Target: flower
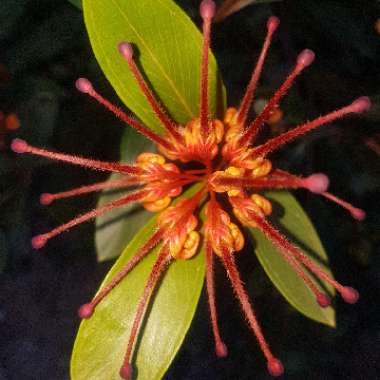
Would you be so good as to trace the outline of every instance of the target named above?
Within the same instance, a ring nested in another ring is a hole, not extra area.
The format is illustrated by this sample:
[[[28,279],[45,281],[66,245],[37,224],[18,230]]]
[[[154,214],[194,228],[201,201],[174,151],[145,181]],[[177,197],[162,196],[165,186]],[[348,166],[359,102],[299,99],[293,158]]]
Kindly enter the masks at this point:
[[[277,247],[279,252],[314,295],[317,303],[322,307],[326,307],[331,303],[329,297],[317,287],[309,272],[335,288],[346,302],[355,303],[359,296],[355,289],[340,284],[326,273],[270,224],[267,217],[272,212],[272,204],[260,192],[266,189],[292,189],[303,188],[337,203],[349,211],[355,219],[362,220],[365,216],[365,212],[327,192],[329,181],[325,174],[316,173],[308,177],[300,177],[273,167],[268,155],[289,142],[313,129],[351,113],[357,114],[365,111],[371,106],[367,97],[358,98],[349,105],[294,128],[259,145],[254,145],[260,128],[269,118],[298,75],[314,61],[314,53],[307,49],[300,53],[293,69],[284,82],[253,121],[247,121],[248,112],[274,32],[279,26],[278,18],[270,17],[267,24],[267,34],[263,47],[244,96],[238,108],[228,108],[222,120],[210,119],[208,107],[208,55],[212,22],[215,12],[215,3],[210,0],[202,0],[199,12],[203,20],[203,41],[200,86],[201,90],[199,118],[190,121],[185,125],[180,125],[171,119],[147,85],[134,59],[134,54],[131,44],[127,42],[119,43],[118,48],[155,114],[167,132],[160,136],[103,98],[93,87],[90,81],[84,78],[77,79],[76,86],[78,90],[94,98],[117,116],[156,144],[159,153],[141,153],[133,165],[98,161],[70,155],[52,152],[33,146],[22,140],[14,139],[11,148],[18,153],[28,153],[98,170],[121,173],[120,179],[98,183],[55,194],[46,193],[41,195],[40,203],[47,205],[56,200],[105,189],[133,186],[138,188],[121,198],[81,215],[54,229],[32,238],[33,248],[42,248],[48,240],[77,225],[114,209],[137,201],[149,211],[160,212],[155,229],[150,237],[120,272],[89,302],[79,309],[79,317],[90,318],[97,306],[154,247],[161,243],[155,263],[149,276],[138,304],[120,374],[125,379],[131,378],[132,369],[131,358],[151,295],[165,270],[173,260],[186,260],[196,255],[202,240],[206,253],[206,281],[212,328],[217,356],[224,357],[228,353],[219,331],[214,292],[213,268],[215,255],[220,259],[225,268],[250,328],[254,334],[266,359],[269,373],[274,376],[280,376],[284,371],[282,363],[272,352],[265,338],[243,285],[233,256],[244,247],[243,225],[257,228]],[[201,187],[192,197],[178,201],[174,206],[171,201],[182,193],[183,187],[198,183]],[[199,220],[199,211],[205,205],[205,220],[202,226]]]

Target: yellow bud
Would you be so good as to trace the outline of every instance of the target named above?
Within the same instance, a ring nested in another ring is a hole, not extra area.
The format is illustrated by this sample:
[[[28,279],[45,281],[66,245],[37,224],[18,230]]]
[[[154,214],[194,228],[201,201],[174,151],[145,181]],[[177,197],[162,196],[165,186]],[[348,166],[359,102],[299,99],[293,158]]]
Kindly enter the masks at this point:
[[[244,225],[249,225],[249,222],[245,215],[238,209],[237,208],[233,208],[233,211],[238,220]]]
[[[236,197],[243,196],[244,194],[241,190],[237,189],[233,189],[228,191],[227,192],[228,196],[231,197]]]
[[[237,109],[232,107],[227,109],[224,116],[224,120],[223,120],[225,124],[228,124],[233,123],[235,117],[237,113]]]
[[[244,169],[242,168],[238,168],[233,166],[229,166],[225,171],[225,173],[234,176],[240,176],[244,175]]]
[[[264,159],[261,164],[261,165],[256,168],[252,170],[252,176],[257,177],[265,176],[265,175],[269,174],[272,169],[272,165],[270,161],[266,159]]]
[[[259,206],[262,211],[265,215],[270,215],[272,212],[272,206],[271,202],[262,196],[258,194],[254,194],[251,196],[251,200],[258,206]]]
[[[228,227],[229,227],[234,243],[234,247],[233,247],[235,251],[240,251],[244,246],[245,241],[242,233],[236,224],[232,223],[230,223]]]
[[[139,164],[148,163],[157,163],[161,165],[163,165],[165,162],[165,158],[161,155],[153,153],[147,152],[140,154],[137,158],[136,162]]]
[[[193,257],[196,253],[199,244],[200,238],[200,234],[196,231],[191,231],[188,235],[186,240],[183,246],[183,249],[174,257],[177,259],[189,259]]]
[[[171,200],[172,199],[168,196],[164,197],[152,202],[147,202],[143,203],[143,207],[147,210],[151,212],[156,212],[160,211],[164,209],[170,204]]]

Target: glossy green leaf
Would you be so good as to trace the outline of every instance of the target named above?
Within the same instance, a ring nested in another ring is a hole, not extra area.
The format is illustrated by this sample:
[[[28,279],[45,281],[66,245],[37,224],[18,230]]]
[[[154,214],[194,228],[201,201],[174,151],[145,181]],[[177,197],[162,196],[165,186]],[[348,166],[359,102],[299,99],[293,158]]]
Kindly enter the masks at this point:
[[[86,25],[95,55],[104,73],[124,103],[150,128],[159,133],[163,132],[163,128],[154,114],[131,74],[125,61],[118,52],[117,46],[122,41],[128,41],[134,44],[139,65],[153,89],[172,117],[177,122],[184,123],[196,117],[198,113],[200,57],[202,41],[200,32],[187,15],[171,0],[83,0],[83,7]],[[217,80],[217,67],[214,57],[210,55],[209,75],[210,79],[210,114],[215,114],[216,107],[224,107],[224,92],[222,82]]]
[[[182,343],[193,317],[203,285],[205,271],[203,251],[193,259],[186,261],[177,260],[172,263],[164,276],[152,301],[152,306],[145,318],[146,323],[142,331],[141,340],[137,349],[134,362],[138,370],[137,380],[156,380],[161,379]],[[135,311],[145,283],[157,256],[157,249],[154,249],[98,306],[90,319],[82,322],[77,337],[74,348],[71,365],[71,380],[120,380],[118,373],[122,363]],[[107,284],[135,253],[138,249],[151,235],[157,219],[153,217],[129,244],[108,274],[102,285]],[[182,197],[189,197],[199,190],[199,184],[188,190]]]
[[[322,308],[316,303],[314,295],[297,276],[290,266],[282,257],[276,248],[266,238],[262,233],[255,229],[250,229],[256,245],[256,254],[261,264],[273,283],[292,306],[309,318],[330,326],[335,328],[335,312],[333,307]],[[311,258],[329,273],[331,274],[328,265],[328,259],[320,240],[311,222],[308,217],[294,197],[290,193],[283,191],[266,192],[267,198],[271,200],[274,206],[274,213],[273,218],[274,222],[290,240],[298,245]],[[329,293],[334,295],[334,290],[329,286],[325,286]]]
[[[133,204],[120,209],[114,209],[96,219],[96,226],[95,239],[98,261],[102,262],[119,256],[124,248],[145,223],[148,221],[152,214],[147,211],[138,204]],[[154,151],[155,147],[151,142],[139,134],[131,128],[126,128],[121,144],[121,150],[120,154],[121,162],[128,163],[132,163],[141,152]],[[129,190],[127,189],[122,191],[103,191],[98,202],[98,207],[107,203],[126,194]],[[118,178],[119,174],[111,174],[110,181]]]

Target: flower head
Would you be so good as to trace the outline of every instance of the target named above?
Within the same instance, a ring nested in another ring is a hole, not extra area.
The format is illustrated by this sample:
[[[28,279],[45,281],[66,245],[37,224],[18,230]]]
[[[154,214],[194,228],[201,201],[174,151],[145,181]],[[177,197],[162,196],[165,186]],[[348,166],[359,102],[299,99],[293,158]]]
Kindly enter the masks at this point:
[[[227,349],[219,331],[214,292],[213,269],[215,254],[224,266],[247,321],[266,359],[269,373],[274,376],[280,376],[284,370],[280,360],[273,354],[266,340],[241,280],[235,261],[235,254],[244,248],[244,225],[258,229],[277,247],[279,252],[314,295],[317,303],[323,308],[330,304],[330,298],[318,288],[310,272],[336,289],[347,303],[356,303],[359,293],[353,288],[341,285],[305,255],[302,251],[271,225],[267,218],[272,212],[272,203],[261,194],[264,189],[305,189],[332,201],[348,210],[354,218],[361,220],[366,216],[363,211],[327,192],[329,181],[326,175],[319,173],[306,177],[300,177],[273,167],[268,155],[290,141],[320,126],[349,114],[357,114],[365,111],[371,106],[367,97],[358,98],[349,105],[296,127],[259,145],[255,144],[258,133],[296,79],[314,60],[314,53],[307,49],[299,54],[293,69],[280,87],[253,121],[248,120],[248,113],[272,38],[279,25],[279,19],[271,16],[267,23],[267,34],[257,63],[240,105],[236,108],[228,108],[222,120],[211,119],[208,106],[208,55],[212,22],[216,7],[212,0],[202,0],[199,12],[203,20],[203,42],[201,67],[199,117],[182,126],[172,120],[146,83],[135,60],[132,46],[127,42],[119,42],[118,49],[155,114],[166,131],[164,135],[159,135],[112,104],[96,91],[89,80],[81,78],[76,81],[77,89],[95,99],[118,117],[156,144],[159,153],[141,153],[133,165],[121,163],[105,162],[45,150],[18,139],[13,140],[11,148],[18,153],[28,153],[97,170],[120,173],[121,178],[54,194],[44,193],[39,200],[46,206],[56,200],[111,188],[138,187],[125,196],[78,216],[70,221],[32,239],[32,246],[37,249],[41,248],[52,238],[73,227],[118,207],[137,202],[151,212],[160,212],[155,229],[151,236],[121,271],[92,300],[79,309],[80,318],[90,318],[97,306],[154,247],[161,244],[157,257],[138,304],[120,374],[125,379],[130,379],[132,371],[131,359],[136,340],[152,293],[164,271],[173,260],[186,260],[196,255],[202,243],[206,248],[206,282],[212,327],[217,357],[227,356]],[[184,187],[199,183],[200,189],[193,197],[172,204],[172,200],[181,194]],[[200,224],[199,211],[205,206],[205,222]]]

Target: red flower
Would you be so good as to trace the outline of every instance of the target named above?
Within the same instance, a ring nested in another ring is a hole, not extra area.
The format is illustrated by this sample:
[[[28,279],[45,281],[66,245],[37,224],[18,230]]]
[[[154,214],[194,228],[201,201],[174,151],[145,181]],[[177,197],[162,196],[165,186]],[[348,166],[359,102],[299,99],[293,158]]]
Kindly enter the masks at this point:
[[[56,194],[41,194],[41,203],[46,205],[55,200],[104,189],[139,185],[138,189],[119,199],[81,215],[49,232],[34,237],[31,242],[34,248],[42,248],[49,239],[81,223],[94,218],[115,208],[134,202],[140,202],[148,211],[161,212],[158,218],[156,229],[150,238],[115,278],[97,294],[93,300],[79,308],[80,318],[90,318],[98,304],[139,262],[156,244],[163,243],[138,305],[120,375],[126,379],[130,378],[132,369],[130,361],[135,342],[151,295],[160,277],[172,260],[189,259],[197,253],[202,232],[206,251],[206,282],[216,354],[220,357],[227,356],[227,349],[220,336],[218,326],[214,292],[213,273],[214,254],[219,257],[226,270],[242,309],[266,359],[269,373],[276,377],[283,373],[283,365],[272,353],[258,322],[241,280],[233,255],[244,247],[243,225],[261,230],[315,295],[316,301],[321,307],[327,307],[331,303],[329,297],[318,289],[308,270],[337,290],[346,302],[355,303],[359,296],[355,289],[340,284],[327,274],[270,224],[266,217],[272,212],[271,202],[257,192],[266,189],[292,189],[303,188],[335,202],[348,210],[355,219],[362,220],[365,216],[364,212],[327,192],[328,178],[323,174],[314,174],[308,177],[299,177],[273,167],[267,156],[290,141],[324,124],[352,113],[362,113],[371,106],[368,97],[361,97],[349,105],[301,125],[260,145],[254,145],[258,131],[271,115],[298,75],[314,61],[314,53],[308,49],[301,52],[292,71],[261,112],[253,121],[247,121],[247,116],[273,34],[278,27],[280,21],[275,17],[270,17],[267,24],[267,34],[262,50],[243,99],[238,109],[228,108],[222,120],[210,120],[208,108],[208,56],[211,26],[216,4],[210,0],[202,0],[200,11],[203,21],[203,49],[201,67],[201,89],[199,118],[181,126],[171,119],[149,89],[134,60],[132,46],[126,42],[119,43],[119,49],[155,114],[166,130],[166,135],[160,136],[113,105],[96,92],[91,83],[82,77],[75,82],[78,90],[91,96],[121,119],[158,145],[159,154],[147,153],[140,154],[134,165],[98,161],[70,155],[55,153],[31,146],[24,141],[17,139],[12,142],[12,149],[18,153],[29,153],[94,169],[123,174],[121,179],[99,183]],[[180,201],[174,206],[170,206],[171,200],[182,192],[183,187],[200,182],[201,188],[192,198]],[[198,221],[199,207],[206,202],[206,217],[203,227]],[[188,162],[198,163],[199,169],[187,167]],[[234,215],[229,215],[225,208],[228,203]]]

